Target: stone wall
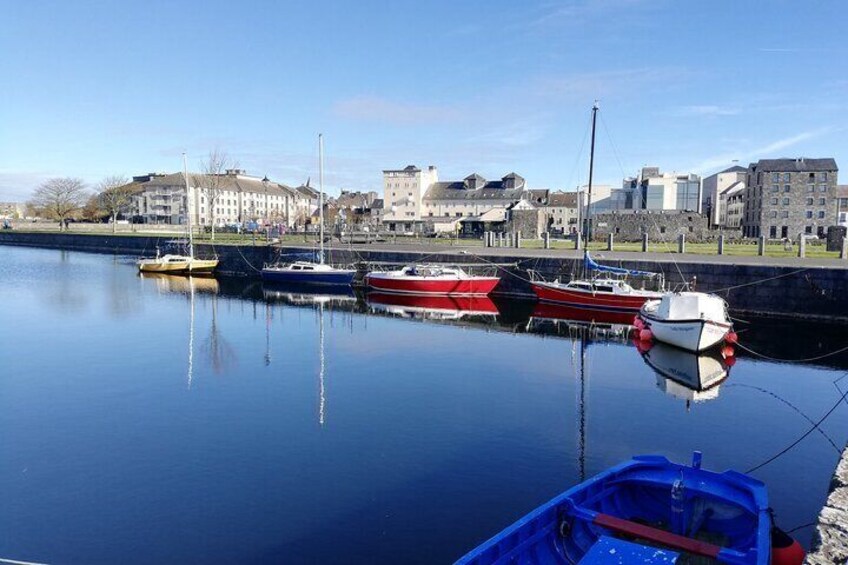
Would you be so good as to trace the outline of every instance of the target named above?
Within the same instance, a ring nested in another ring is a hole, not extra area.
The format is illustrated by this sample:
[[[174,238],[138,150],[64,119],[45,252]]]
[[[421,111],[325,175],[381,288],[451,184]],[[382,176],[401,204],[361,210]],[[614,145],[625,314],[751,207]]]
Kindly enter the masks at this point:
[[[829,565],[843,563],[848,563],[848,447],[845,448],[832,480],[830,492],[826,503],[820,513],[813,543],[813,551],[807,556],[806,563],[810,565]]]
[[[614,212],[595,215],[593,219],[593,235],[595,240],[605,240],[608,234],[612,233],[616,241],[641,241],[643,234],[647,233],[650,241],[655,242],[660,241],[675,242],[679,234],[685,234],[687,241],[695,242],[715,240],[721,232],[717,229],[710,229],[706,216],[693,212],[671,210],[665,211],[633,210],[612,211]]]
[[[541,223],[543,218],[538,209],[531,210],[511,210],[509,213],[509,221],[506,227],[506,232],[519,232],[523,238],[534,239],[541,237]]]

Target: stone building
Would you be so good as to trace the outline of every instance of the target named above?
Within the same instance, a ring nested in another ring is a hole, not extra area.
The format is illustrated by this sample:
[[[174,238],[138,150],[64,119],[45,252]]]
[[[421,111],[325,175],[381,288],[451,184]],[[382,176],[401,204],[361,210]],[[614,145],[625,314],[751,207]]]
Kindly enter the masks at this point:
[[[733,230],[741,230],[742,219],[744,215],[744,208],[745,186],[745,182],[737,182],[727,188],[719,194],[719,202],[720,212],[719,221],[717,227]]]
[[[577,231],[579,213],[578,212],[578,192],[568,192],[558,191],[552,192],[548,195],[547,204],[540,208],[540,211],[544,225],[542,231],[547,231],[554,234],[563,235]]]
[[[604,240],[611,232],[616,241],[641,241],[643,234],[647,233],[651,242],[663,241],[672,242],[677,240],[678,235],[682,234],[686,236],[687,241],[705,241],[717,236],[720,231],[709,228],[707,217],[696,212],[669,210],[654,211],[648,210],[619,210],[597,215],[593,219],[593,235],[595,240]]]
[[[747,169],[737,165],[731,167],[704,178],[702,182],[702,212],[708,217],[711,226],[725,225],[727,212],[724,207],[729,190],[744,188]]]
[[[746,237],[797,238],[800,233],[824,237],[828,226],[836,224],[838,200],[836,190],[838,169],[834,158],[802,158],[764,159],[749,165],[746,177],[745,204],[742,231]]]
[[[507,216],[508,220],[506,231],[520,234],[522,238],[531,239],[536,239],[540,237],[546,226],[546,216],[543,207],[540,207],[526,200],[522,200],[509,207]]]

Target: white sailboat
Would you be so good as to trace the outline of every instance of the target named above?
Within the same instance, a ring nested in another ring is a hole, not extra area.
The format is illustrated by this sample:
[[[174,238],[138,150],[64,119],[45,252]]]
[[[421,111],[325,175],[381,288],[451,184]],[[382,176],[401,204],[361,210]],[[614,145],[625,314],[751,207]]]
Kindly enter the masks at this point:
[[[211,274],[218,265],[218,259],[199,259],[194,256],[192,221],[191,194],[188,178],[186,154],[183,152],[184,172],[184,177],[186,192],[186,199],[188,238],[188,255],[170,254],[160,256],[157,248],[156,258],[142,259],[137,262],[140,272],[155,273],[184,274]]]
[[[660,341],[694,352],[701,352],[721,342],[732,330],[732,323],[728,315],[726,302],[719,296],[697,292],[666,292],[660,299],[646,302],[639,312],[639,316],[652,337]]]
[[[267,265],[262,269],[261,274],[263,281],[287,284],[318,285],[350,285],[356,273],[354,269],[341,269],[325,264],[324,259],[324,222],[323,207],[324,203],[323,170],[323,135],[319,134],[318,138],[319,142],[319,262],[301,261],[281,264]]]

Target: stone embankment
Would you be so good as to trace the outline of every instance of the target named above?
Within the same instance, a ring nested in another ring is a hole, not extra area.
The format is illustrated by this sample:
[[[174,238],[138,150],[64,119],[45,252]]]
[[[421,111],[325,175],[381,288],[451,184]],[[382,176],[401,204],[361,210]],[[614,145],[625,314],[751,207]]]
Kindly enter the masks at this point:
[[[827,565],[848,563],[848,446],[846,446],[832,480],[830,492],[826,503],[820,512],[813,545],[813,551],[808,555],[806,563],[810,565]]]

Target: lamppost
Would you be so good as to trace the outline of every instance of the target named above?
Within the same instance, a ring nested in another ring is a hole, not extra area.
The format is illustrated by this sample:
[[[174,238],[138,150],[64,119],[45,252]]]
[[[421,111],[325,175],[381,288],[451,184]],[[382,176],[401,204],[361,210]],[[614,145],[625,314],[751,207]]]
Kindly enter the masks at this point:
[[[269,180],[266,174],[262,180],[265,194],[265,207],[264,211],[265,217],[263,221],[263,225],[267,224],[267,219],[269,215],[269,209],[268,190]]]

